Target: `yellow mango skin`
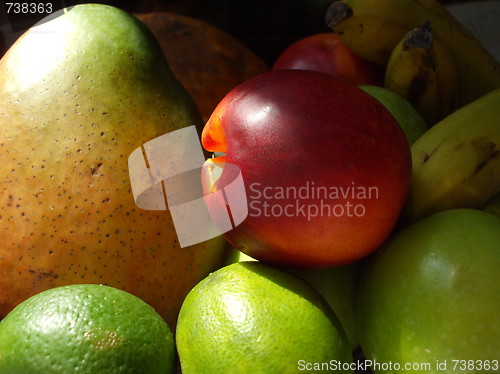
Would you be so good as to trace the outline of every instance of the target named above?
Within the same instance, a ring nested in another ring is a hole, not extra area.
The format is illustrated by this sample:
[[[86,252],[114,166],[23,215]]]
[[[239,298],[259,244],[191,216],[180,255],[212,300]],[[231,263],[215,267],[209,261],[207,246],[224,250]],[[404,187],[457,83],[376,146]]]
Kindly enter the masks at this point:
[[[23,35],[0,61],[0,319],[16,305],[30,296],[48,288],[75,283],[101,283],[128,291],[150,303],[173,328],[184,297],[195,284],[220,265],[223,249],[222,238],[180,249],[169,211],[146,211],[135,206],[131,189],[127,163],[129,154],[148,140],[185,126],[202,126],[200,116],[191,99],[173,76],[154,37],[136,18],[116,8],[94,4],[78,5],[62,16],[33,28]]]

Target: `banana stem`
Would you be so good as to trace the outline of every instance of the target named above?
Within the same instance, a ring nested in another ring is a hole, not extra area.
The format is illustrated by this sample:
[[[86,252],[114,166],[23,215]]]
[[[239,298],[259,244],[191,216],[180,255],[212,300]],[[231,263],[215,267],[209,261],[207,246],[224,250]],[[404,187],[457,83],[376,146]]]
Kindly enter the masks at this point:
[[[331,4],[327,10],[325,17],[325,20],[328,27],[332,28],[336,26],[344,20],[352,17],[353,13],[352,9],[345,3],[340,1],[336,1]]]
[[[407,34],[403,43],[403,48],[406,50],[410,48],[417,47],[427,49],[431,49],[433,41],[432,30],[430,22],[426,22],[421,26],[415,28],[409,32]]]

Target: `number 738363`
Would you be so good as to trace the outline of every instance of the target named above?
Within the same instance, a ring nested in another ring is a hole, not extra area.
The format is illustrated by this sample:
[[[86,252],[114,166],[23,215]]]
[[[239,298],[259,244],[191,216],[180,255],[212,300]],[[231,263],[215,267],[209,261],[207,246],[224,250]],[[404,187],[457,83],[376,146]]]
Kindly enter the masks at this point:
[[[493,359],[495,360],[452,360],[452,370],[454,371],[458,370],[461,371],[472,370],[476,370],[493,371],[498,372],[500,367],[499,360]]]
[[[10,13],[19,14],[49,14],[53,12],[53,4],[50,2],[43,3],[33,2],[6,2],[7,13],[12,14]]]

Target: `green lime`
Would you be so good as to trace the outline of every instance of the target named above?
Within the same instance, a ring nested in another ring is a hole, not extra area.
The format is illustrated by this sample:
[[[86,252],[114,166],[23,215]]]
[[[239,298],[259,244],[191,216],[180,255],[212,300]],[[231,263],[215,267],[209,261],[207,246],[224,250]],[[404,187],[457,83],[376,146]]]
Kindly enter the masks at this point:
[[[239,262],[222,268],[211,274],[192,289],[182,305],[177,325],[177,347],[183,374],[220,374],[231,373],[246,374],[298,373],[309,370],[320,372],[352,372],[340,369],[352,363],[352,357],[345,333],[331,308],[316,290],[300,278],[286,271],[258,262]]]
[[[0,374],[60,374],[87,373],[92,374],[159,373],[166,374],[175,372],[175,349],[173,335],[168,326],[152,307],[140,299],[126,292],[108,286],[84,284],[58,287],[44,291],[26,300],[11,311],[0,323]]]
[[[359,345],[356,332],[356,324],[354,314],[354,307],[358,276],[360,272],[360,262],[355,262],[347,265],[328,268],[301,270],[293,269],[288,270],[303,279],[316,289],[326,300],[337,316],[347,336],[349,344],[352,350],[356,349]],[[229,247],[226,252],[224,264],[228,265],[236,262],[247,261],[256,261],[255,259],[232,247]]]

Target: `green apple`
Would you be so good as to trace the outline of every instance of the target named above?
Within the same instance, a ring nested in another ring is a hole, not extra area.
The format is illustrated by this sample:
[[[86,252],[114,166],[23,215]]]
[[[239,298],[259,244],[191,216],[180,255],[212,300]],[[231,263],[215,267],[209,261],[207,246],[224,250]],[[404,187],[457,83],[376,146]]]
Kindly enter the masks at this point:
[[[398,373],[415,371],[430,373],[462,373],[499,372],[500,348],[500,218],[480,210],[456,209],[441,212],[408,226],[395,235],[369,260],[360,281],[356,305],[356,314],[360,344],[375,373]]]
[[[400,125],[404,132],[410,145],[414,143],[422,134],[428,130],[428,125],[421,115],[406,99],[387,89],[382,87],[371,85],[360,85],[359,87],[375,98],[387,108],[395,118]]]
[[[335,267],[319,269],[295,270],[290,270],[306,281],[316,289],[327,301],[339,319],[346,333],[350,347],[353,350],[357,348],[359,344],[356,332],[356,325],[354,309],[355,309],[355,301],[358,277],[360,268],[360,261],[346,265]]]
[[[253,258],[240,251],[229,245],[227,245],[225,256],[223,264],[224,266],[232,264],[237,262],[250,261],[258,261]]]

